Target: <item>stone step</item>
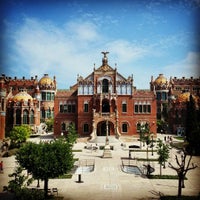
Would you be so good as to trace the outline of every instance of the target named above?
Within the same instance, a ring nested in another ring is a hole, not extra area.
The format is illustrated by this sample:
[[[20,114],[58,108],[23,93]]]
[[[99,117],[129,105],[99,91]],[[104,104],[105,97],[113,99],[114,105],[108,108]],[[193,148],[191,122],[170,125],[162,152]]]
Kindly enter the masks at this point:
[[[106,140],[106,136],[98,136],[94,139],[89,141],[91,143],[104,143],[105,145]],[[118,139],[114,136],[108,136],[109,142],[109,144],[114,143],[120,143],[120,140]]]

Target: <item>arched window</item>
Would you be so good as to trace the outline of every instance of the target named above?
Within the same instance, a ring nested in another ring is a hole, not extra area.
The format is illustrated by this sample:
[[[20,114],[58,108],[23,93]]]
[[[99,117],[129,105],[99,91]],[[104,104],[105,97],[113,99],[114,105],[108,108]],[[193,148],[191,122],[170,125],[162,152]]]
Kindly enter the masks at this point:
[[[16,124],[19,125],[21,124],[21,111],[22,110],[18,109],[16,111]]]
[[[34,124],[34,112],[35,111],[31,110],[30,115],[30,124]]]
[[[137,104],[135,104],[135,109],[134,107],[135,113],[138,113],[139,109]]]
[[[106,113],[104,112],[110,112],[110,108],[109,101],[106,99],[105,98],[102,102],[102,112]]]
[[[126,101],[123,101],[122,104],[122,112],[127,112],[127,105]]]
[[[61,125],[61,130],[64,131],[66,130],[66,124],[63,122]]]
[[[122,126],[122,131],[123,133],[127,133],[128,129],[127,123],[123,123]]]
[[[84,112],[89,112],[89,106],[88,102],[84,102]]]
[[[139,123],[137,123],[137,132],[140,132],[141,128],[141,124]]]
[[[51,108],[49,107],[46,111],[46,116],[47,118],[51,118]]]
[[[157,92],[157,100],[161,100],[161,93],[159,92]]]
[[[45,109],[43,108],[41,112],[41,118],[45,119],[46,118]]]
[[[161,98],[162,100],[166,100],[167,98],[167,93],[166,92],[162,92],[162,97]]]
[[[42,92],[42,101],[46,101],[46,92]]]
[[[103,79],[102,84],[102,92],[104,93],[108,93],[109,88],[109,84],[107,79]]]
[[[150,126],[149,128],[149,123],[147,121],[145,124],[145,129],[148,130],[149,130]]]
[[[29,111],[25,110],[23,112],[23,124],[29,124],[28,116],[28,112]]]
[[[89,126],[86,122],[83,126],[83,131],[84,133],[88,133],[89,131]]]

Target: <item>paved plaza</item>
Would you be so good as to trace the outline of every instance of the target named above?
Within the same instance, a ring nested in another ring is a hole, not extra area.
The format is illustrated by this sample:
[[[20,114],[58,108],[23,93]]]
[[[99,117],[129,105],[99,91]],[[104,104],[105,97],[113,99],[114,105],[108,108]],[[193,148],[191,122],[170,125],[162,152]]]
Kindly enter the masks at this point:
[[[121,138],[121,142],[114,142],[110,144],[114,146],[112,153],[112,158],[102,158],[103,150],[96,150],[86,149],[85,146],[92,145],[96,146],[96,143],[86,143],[86,140],[81,139],[74,145],[74,149],[83,150],[80,152],[74,152],[76,158],[78,158],[77,164],[82,161],[93,161],[95,166],[93,172],[86,172],[81,175],[81,184],[78,180],[80,177],[75,172],[71,179],[49,179],[49,188],[58,188],[58,196],[64,196],[64,199],[69,200],[108,200],[112,199],[116,200],[158,199],[160,194],[167,195],[177,195],[177,190],[178,180],[149,179],[144,176],[126,173],[122,171],[122,163],[121,158],[128,158],[129,154],[128,147],[130,145],[139,145],[140,143],[132,138]],[[200,191],[200,184],[199,180],[200,174],[200,157],[193,157],[192,162],[198,165],[196,169],[189,171],[186,176],[189,179],[185,181],[185,187],[182,191],[183,195],[198,195]],[[0,175],[0,191],[2,191],[4,185],[7,185],[8,181],[8,174],[12,173],[16,164],[14,156],[0,159],[4,161],[4,173]],[[171,149],[169,161],[175,165],[175,155],[179,153],[176,149]],[[166,168],[162,170],[162,174],[176,175],[175,171],[171,169],[166,164]],[[146,152],[132,152],[131,157],[135,158],[140,157],[146,158]],[[151,166],[155,168],[154,174],[159,174],[160,172],[159,164],[156,162],[150,162]],[[149,158],[157,158],[155,151],[153,157],[151,151],[149,153]],[[143,166],[144,162],[137,162],[137,166]],[[36,188],[37,184],[36,181],[30,186]],[[159,138],[163,139],[164,135],[158,135]],[[43,182],[40,182],[40,187],[43,188]],[[103,145],[103,143],[97,143],[97,146]]]

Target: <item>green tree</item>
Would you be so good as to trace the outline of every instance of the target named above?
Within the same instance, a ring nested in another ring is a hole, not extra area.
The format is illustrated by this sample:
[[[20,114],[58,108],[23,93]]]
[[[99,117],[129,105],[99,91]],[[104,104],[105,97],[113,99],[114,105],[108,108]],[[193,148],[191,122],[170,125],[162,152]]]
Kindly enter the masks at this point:
[[[72,151],[72,145],[67,142],[64,140],[56,140],[55,142],[51,143],[41,143],[37,144],[33,143],[27,143],[19,149],[18,153],[17,151],[16,159],[22,167],[28,170],[28,172],[32,174],[34,179],[40,179],[44,181],[44,185],[45,197],[47,197],[48,191],[48,182],[49,178],[55,178],[66,173],[72,169],[74,162]]]
[[[10,176],[8,177],[13,177],[15,178],[11,180],[7,183],[9,183],[8,186],[8,190],[15,193],[15,194],[19,193],[23,186],[24,188],[25,186],[25,182],[28,180],[28,183],[31,183],[31,178],[29,181],[28,178],[28,177],[24,175],[26,174],[22,174],[23,168],[21,167],[17,167],[13,173],[8,175]]]
[[[73,123],[71,123],[68,128],[68,135],[67,133],[66,138],[67,142],[73,146],[73,145],[76,141],[78,137],[78,136],[77,132],[75,128],[75,124]]]
[[[24,173],[23,168],[20,166],[18,166],[12,174],[9,174],[9,178],[10,177],[15,179],[11,179],[8,183],[8,187],[4,186],[4,191],[6,191],[6,190],[15,194],[15,199],[24,200],[28,200],[26,199],[32,200],[36,200],[34,199],[40,200],[44,200],[44,193],[40,190],[32,190],[27,188],[27,185],[31,184],[33,180],[33,178],[29,178],[28,175],[24,175],[27,173]]]
[[[161,133],[165,133],[167,131],[167,127],[168,125],[166,121],[162,120],[159,120],[158,118],[157,123],[157,132]]]
[[[195,103],[195,101],[192,95],[190,95],[190,98],[188,102],[187,101],[186,119],[186,140],[187,140],[189,144],[187,150],[189,152],[193,154],[200,155],[200,115],[199,110],[197,110]]]
[[[169,147],[168,145],[163,143],[161,139],[158,139],[157,144],[157,154],[159,155],[158,160],[159,165],[160,163],[160,177],[162,174],[162,166],[165,167],[165,163],[169,157]]]
[[[45,120],[45,125],[46,123],[47,127],[48,132],[49,132],[53,131],[54,119],[52,118],[48,118],[50,119]]]
[[[26,140],[30,137],[31,131],[31,130],[30,126],[26,125],[22,125],[20,126],[14,126],[12,130],[10,132],[10,136],[11,142],[13,146],[20,147],[21,144],[25,142],[26,142]]]
[[[147,147],[147,162],[149,158],[148,156],[149,150],[148,149],[150,142],[151,144],[150,137],[150,133],[147,133],[145,137],[145,139]],[[148,129],[148,131],[149,131],[149,130]]]
[[[144,146],[146,141],[146,144],[149,137],[149,128],[148,124],[142,124],[144,125],[140,125],[140,149],[142,145],[142,141],[143,142],[143,146]]]

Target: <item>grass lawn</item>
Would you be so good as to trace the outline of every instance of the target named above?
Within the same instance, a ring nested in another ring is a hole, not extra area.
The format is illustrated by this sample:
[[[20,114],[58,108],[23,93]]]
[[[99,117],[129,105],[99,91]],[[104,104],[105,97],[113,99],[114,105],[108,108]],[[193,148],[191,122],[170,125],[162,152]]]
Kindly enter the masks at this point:
[[[72,152],[82,152],[82,150],[80,149],[76,149],[72,150]]]
[[[66,174],[59,176],[58,179],[71,179],[72,178],[72,174]]]
[[[199,200],[200,198],[200,196],[180,196],[182,197],[174,196],[162,196],[161,195],[160,200]]]
[[[173,142],[169,145],[171,145],[171,147],[178,149],[182,149],[189,144],[186,142]]]
[[[148,178],[151,179],[170,179],[175,180],[173,179],[178,179],[178,176],[176,175],[160,175],[162,176],[158,175],[149,175]],[[186,176],[185,179],[186,180],[187,180]]]
[[[144,158],[135,158],[139,161],[152,161],[150,162],[154,161],[158,161],[158,158],[148,158],[150,159]]]
[[[174,139],[183,141],[184,139],[184,137],[180,136],[176,136],[172,138],[174,138]]]

